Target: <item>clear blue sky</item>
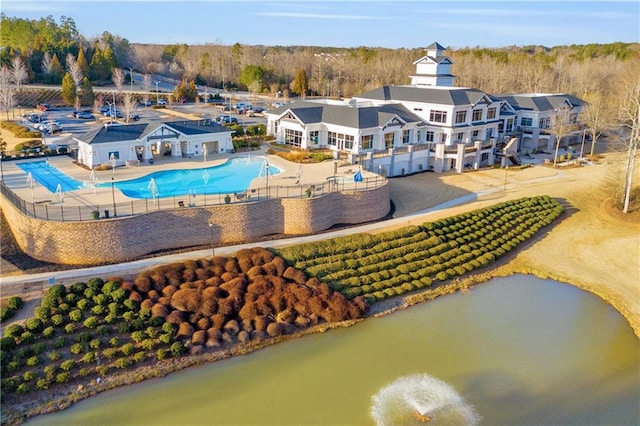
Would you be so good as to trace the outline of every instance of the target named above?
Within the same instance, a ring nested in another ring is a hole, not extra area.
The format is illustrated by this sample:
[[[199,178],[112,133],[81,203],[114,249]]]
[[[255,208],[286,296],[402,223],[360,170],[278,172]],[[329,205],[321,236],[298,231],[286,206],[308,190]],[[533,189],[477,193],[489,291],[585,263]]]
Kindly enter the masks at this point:
[[[57,22],[62,15],[73,18],[82,34],[90,38],[106,31],[126,38],[133,43],[176,43],[199,44],[210,43],[228,45],[238,43],[252,45],[305,45],[339,47],[354,47],[359,46],[397,48],[413,48],[424,47],[436,41],[445,46],[459,47],[499,47],[513,45],[542,45],[550,47],[559,45],[640,41],[640,0],[612,1],[450,1],[381,1],[377,0],[355,1],[304,1],[280,0],[244,1],[240,0],[170,1],[89,0],[75,1],[40,0],[2,0],[0,8],[7,17],[38,19],[52,15]]]

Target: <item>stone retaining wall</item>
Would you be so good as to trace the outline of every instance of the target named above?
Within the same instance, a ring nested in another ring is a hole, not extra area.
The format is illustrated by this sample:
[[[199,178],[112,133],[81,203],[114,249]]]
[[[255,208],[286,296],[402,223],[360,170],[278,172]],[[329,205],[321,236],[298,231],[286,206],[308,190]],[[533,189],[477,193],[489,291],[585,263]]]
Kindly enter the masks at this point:
[[[332,192],[318,197],[271,199],[262,201],[205,207],[179,208],[128,217],[77,222],[59,222],[32,218],[24,215],[2,196],[3,212],[18,244],[26,254],[38,260],[61,264],[84,265],[130,261],[147,254],[163,250],[211,244],[212,240],[215,245],[235,244],[272,234],[309,234],[325,230],[337,224],[358,224],[380,219],[388,213],[390,208],[389,188],[386,184],[370,190]]]

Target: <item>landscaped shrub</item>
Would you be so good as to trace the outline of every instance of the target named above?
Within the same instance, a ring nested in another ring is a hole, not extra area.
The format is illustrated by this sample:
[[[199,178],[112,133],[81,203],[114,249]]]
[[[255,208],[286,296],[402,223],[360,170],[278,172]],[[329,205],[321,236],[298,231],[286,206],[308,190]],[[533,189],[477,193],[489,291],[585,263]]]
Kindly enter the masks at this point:
[[[22,298],[18,296],[14,296],[7,299],[6,306],[11,309],[15,311],[19,310],[23,305],[24,303]]]

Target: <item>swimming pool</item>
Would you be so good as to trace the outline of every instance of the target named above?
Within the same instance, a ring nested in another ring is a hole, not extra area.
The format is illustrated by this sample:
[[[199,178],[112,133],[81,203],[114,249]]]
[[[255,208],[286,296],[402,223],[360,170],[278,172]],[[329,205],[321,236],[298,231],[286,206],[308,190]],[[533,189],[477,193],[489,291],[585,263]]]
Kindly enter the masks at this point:
[[[195,169],[179,169],[159,171],[134,179],[123,181],[116,181],[114,186],[128,197],[143,199],[156,197],[160,198],[184,195],[195,195],[242,192],[247,190],[252,180],[259,177],[266,177],[267,171],[265,157],[239,157],[228,160],[221,165]],[[48,162],[44,161],[33,162],[18,164],[21,169],[32,176],[35,181],[44,186],[51,192],[55,193],[59,183],[64,192],[72,191],[91,186],[91,183],[80,182],[67,175]],[[282,170],[270,164],[268,170],[269,175],[279,174]],[[96,187],[111,187],[111,182],[98,183]]]
[[[34,161],[36,162],[21,163],[16,165],[28,175],[30,174],[34,181],[47,188],[51,193],[55,193],[59,185],[61,186],[61,190],[65,192],[77,190],[85,187],[84,183],[74,179],[64,173],[47,161]]]

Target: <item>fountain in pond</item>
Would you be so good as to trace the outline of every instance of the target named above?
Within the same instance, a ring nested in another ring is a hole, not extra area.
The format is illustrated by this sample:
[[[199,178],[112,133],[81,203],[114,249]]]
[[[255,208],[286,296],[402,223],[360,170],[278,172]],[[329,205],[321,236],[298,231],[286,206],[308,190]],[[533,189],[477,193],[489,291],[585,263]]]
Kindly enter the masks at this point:
[[[417,425],[425,423],[432,423],[442,425],[475,425],[479,423],[480,418],[473,408],[448,384],[426,374],[421,374],[410,376],[402,377],[384,387],[373,396],[373,405],[371,411],[371,415],[377,425]]]

